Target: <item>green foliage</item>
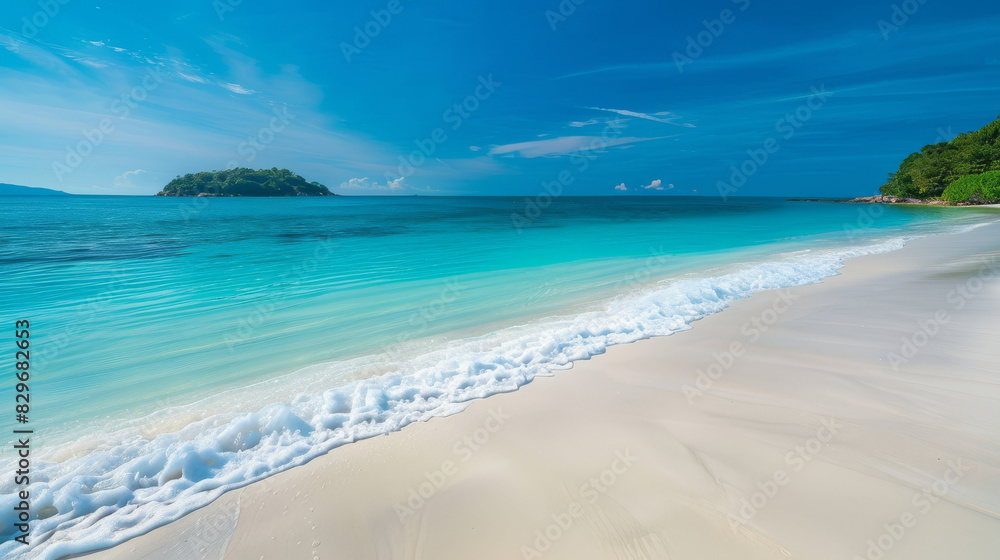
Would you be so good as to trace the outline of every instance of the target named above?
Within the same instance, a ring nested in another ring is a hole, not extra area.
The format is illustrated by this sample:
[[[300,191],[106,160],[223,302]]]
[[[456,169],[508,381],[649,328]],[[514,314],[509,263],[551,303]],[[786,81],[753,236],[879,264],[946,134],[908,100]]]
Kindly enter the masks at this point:
[[[950,141],[924,146],[921,151],[910,155],[902,163],[896,173],[889,175],[889,181],[879,189],[885,195],[914,198],[930,198],[941,197],[947,187],[964,176],[1000,169],[1000,117],[977,131],[960,134]]]
[[[942,195],[942,199],[953,202],[994,203],[1000,201],[1000,170],[998,170],[962,177],[948,186]]]
[[[228,170],[196,173],[177,177],[164,187],[160,195],[171,196],[198,196],[203,194],[209,196],[257,196],[262,197],[307,195],[312,196],[325,196],[334,195],[325,186],[317,182],[308,182],[300,176],[286,169],[255,170],[247,168],[236,168]]]

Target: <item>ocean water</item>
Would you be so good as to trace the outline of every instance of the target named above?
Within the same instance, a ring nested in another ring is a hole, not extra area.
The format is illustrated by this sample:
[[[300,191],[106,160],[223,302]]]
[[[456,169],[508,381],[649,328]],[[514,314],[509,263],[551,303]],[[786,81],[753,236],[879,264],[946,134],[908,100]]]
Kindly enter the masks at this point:
[[[658,197],[558,198],[542,209],[521,198],[365,197],[261,199],[180,199],[143,197],[1,197],[0,208],[0,317],[12,332],[15,319],[31,321],[32,545],[15,544],[13,476],[0,477],[0,557],[55,558],[112,545],[180,517],[230,490],[294,466],[356,440],[400,429],[410,423],[461,411],[471,400],[511,390],[619,344],[689,329],[693,322],[757,291],[816,282],[836,273],[847,258],[899,249],[910,238],[953,231],[1000,218],[994,211],[960,208],[918,208],[795,202],[778,199]],[[11,375],[0,387],[0,402],[14,403]],[[6,445],[0,471],[12,474],[16,460]],[[5,364],[14,360],[12,337]]]

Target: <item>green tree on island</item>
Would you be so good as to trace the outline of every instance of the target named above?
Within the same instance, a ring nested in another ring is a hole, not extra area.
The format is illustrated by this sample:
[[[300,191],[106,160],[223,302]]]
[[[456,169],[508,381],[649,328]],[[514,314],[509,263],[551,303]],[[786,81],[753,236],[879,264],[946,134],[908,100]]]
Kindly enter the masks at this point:
[[[899,197],[920,199],[939,198],[952,202],[994,202],[1000,199],[1000,190],[997,186],[997,178],[1000,174],[1000,116],[999,118],[976,131],[960,134],[950,141],[924,146],[920,152],[913,153],[904,160],[896,173],[890,173],[888,182],[879,189],[882,194]]]
[[[156,196],[242,196],[265,197],[294,196],[335,196],[327,187],[317,182],[308,182],[302,177],[286,169],[275,168],[255,170],[247,168],[235,168],[228,170],[196,173],[179,176],[166,185]]]

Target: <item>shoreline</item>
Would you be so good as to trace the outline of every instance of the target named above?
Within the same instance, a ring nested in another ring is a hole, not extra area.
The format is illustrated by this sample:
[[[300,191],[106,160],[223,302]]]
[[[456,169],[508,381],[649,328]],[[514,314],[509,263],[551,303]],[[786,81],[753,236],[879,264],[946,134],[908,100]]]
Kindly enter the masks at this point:
[[[850,204],[889,204],[899,206],[920,206],[953,207],[996,208],[1000,208],[1000,203],[953,203],[938,199],[926,199],[904,198],[887,195],[875,195],[850,198],[785,198],[789,202],[826,202]]]
[[[964,202],[954,203],[939,199],[926,199],[906,198],[889,195],[874,195],[876,196],[859,197],[840,200],[840,202],[858,204],[885,204],[917,206],[975,207],[980,208],[1000,208],[1000,204],[994,203],[980,203]]]
[[[692,330],[618,346],[518,390],[474,402],[462,413],[410,425],[399,432],[350,444],[299,467],[230,492],[202,510],[88,558],[178,558],[196,552],[206,558],[375,557],[492,558],[723,557],[754,558],[865,558],[870,543],[890,543],[887,558],[938,558],[943,554],[975,556],[1000,547],[1000,451],[990,438],[1000,424],[1000,353],[988,344],[1000,331],[992,319],[1000,309],[1000,283],[985,283],[959,308],[947,300],[954,288],[979,273],[977,258],[998,259],[1000,224],[917,240],[897,252],[849,259],[841,273],[818,284],[758,293],[700,321]],[[911,358],[901,341],[928,339]]]

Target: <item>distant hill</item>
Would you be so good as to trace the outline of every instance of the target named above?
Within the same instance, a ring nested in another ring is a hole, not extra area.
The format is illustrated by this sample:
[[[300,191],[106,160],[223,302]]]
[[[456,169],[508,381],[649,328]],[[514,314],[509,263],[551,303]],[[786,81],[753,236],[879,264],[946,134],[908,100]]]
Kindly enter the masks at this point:
[[[300,176],[286,169],[278,168],[255,170],[244,167],[220,171],[204,172],[179,176],[166,185],[156,196],[182,196],[261,197],[310,196],[336,196],[325,186],[317,182],[308,182]]]
[[[31,187],[8,184],[0,183],[0,196],[38,195],[41,196],[74,196],[69,193],[51,189]]]

